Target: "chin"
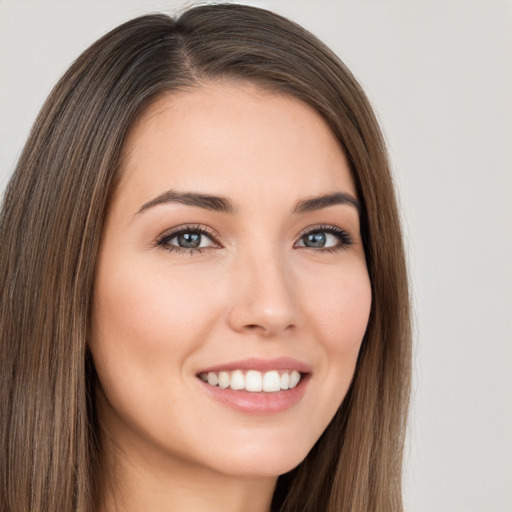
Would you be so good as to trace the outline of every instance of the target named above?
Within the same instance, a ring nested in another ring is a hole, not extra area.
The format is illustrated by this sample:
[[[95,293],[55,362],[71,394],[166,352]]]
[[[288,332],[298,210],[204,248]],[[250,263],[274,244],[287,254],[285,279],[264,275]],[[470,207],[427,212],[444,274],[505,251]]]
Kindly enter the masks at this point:
[[[293,441],[293,436],[289,436],[285,441],[276,446],[272,443],[255,443],[250,446],[246,445],[240,449],[235,445],[233,445],[229,454],[225,452],[220,456],[221,463],[216,456],[216,463],[212,465],[216,471],[238,477],[277,477],[292,470],[302,462],[312,448],[313,444],[308,443],[307,446],[302,446],[299,442]]]
[[[237,461],[231,464],[223,464],[223,468],[214,468],[218,471],[234,477],[263,478],[275,478],[290,471],[300,464],[307,454],[307,453],[300,457],[261,457],[254,460]]]

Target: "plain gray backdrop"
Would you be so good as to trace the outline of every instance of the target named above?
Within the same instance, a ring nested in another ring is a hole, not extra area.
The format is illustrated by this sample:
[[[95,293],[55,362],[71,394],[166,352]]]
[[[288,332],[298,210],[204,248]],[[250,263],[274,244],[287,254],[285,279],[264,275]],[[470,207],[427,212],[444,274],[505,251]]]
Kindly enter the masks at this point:
[[[406,507],[408,512],[512,512],[512,110],[512,2],[505,0],[309,0],[273,0],[247,2],[274,10],[299,22],[329,44],[353,71],[369,95],[381,121],[388,142],[403,211],[415,313],[415,353],[414,392],[406,464]],[[34,119],[50,89],[76,56],[103,33],[125,20],[150,11],[172,12],[185,2],[154,0],[0,0],[0,191],[5,186]]]

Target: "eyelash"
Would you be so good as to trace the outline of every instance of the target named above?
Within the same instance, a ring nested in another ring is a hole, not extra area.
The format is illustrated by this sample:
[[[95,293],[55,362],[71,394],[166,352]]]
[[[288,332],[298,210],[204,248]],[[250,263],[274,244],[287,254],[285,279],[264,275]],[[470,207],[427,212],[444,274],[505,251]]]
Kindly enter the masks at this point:
[[[183,254],[201,254],[204,248],[185,248],[174,245],[170,245],[169,241],[185,233],[197,233],[210,239],[217,247],[214,246],[206,248],[219,248],[220,244],[217,241],[218,235],[213,229],[198,225],[187,225],[163,234],[156,242],[156,246],[168,251]],[[350,234],[341,228],[331,225],[319,225],[306,228],[298,237],[299,241],[309,234],[318,233],[316,232],[332,234],[337,237],[340,244],[333,247],[316,248],[304,246],[299,246],[319,252],[336,252],[345,249],[354,243]]]
[[[169,244],[169,241],[176,237],[186,233],[197,233],[210,239],[215,244],[220,247],[220,245],[217,241],[218,235],[213,229],[198,225],[186,225],[179,228],[167,232],[157,240],[156,245],[168,251],[183,254],[190,254],[190,255],[202,253],[204,248],[185,248]]]
[[[311,249],[317,252],[319,251],[331,253],[346,249],[354,243],[351,235],[346,231],[336,226],[330,225],[318,225],[316,226],[308,227],[299,235],[298,240],[302,240],[306,235],[319,232],[331,234],[337,237],[340,244],[333,247],[314,248],[304,247],[307,249]]]

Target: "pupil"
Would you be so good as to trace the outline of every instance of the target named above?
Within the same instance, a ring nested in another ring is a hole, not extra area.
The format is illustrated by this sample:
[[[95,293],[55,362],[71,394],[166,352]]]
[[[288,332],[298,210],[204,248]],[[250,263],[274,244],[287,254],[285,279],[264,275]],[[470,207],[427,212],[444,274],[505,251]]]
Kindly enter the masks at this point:
[[[310,247],[322,247],[325,245],[326,241],[326,237],[325,233],[319,232],[315,232],[317,233],[311,233],[306,236],[307,240],[306,245]]]
[[[186,248],[195,248],[200,245],[201,237],[200,233],[184,233],[178,236],[178,241],[180,246]]]

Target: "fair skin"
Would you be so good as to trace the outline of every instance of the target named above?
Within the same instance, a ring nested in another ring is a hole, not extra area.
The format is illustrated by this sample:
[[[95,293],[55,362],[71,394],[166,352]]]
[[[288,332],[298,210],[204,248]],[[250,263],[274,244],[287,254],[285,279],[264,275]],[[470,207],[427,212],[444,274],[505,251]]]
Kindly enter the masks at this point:
[[[328,127],[320,116],[300,101],[247,84],[210,83],[158,99],[137,121],[124,147],[121,179],[112,199],[104,227],[97,269],[90,347],[99,377],[98,405],[103,434],[104,458],[115,486],[105,489],[103,512],[168,511],[268,512],[277,477],[300,463],[328,425],[348,390],[369,316],[371,292],[360,231],[355,187],[344,155]],[[236,369],[248,387],[249,377],[268,379],[273,390],[233,389]],[[324,196],[324,201],[309,201]]]

